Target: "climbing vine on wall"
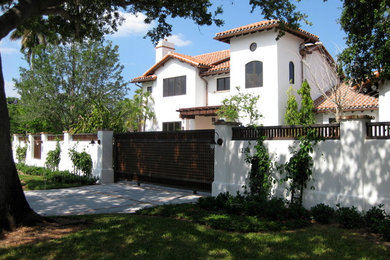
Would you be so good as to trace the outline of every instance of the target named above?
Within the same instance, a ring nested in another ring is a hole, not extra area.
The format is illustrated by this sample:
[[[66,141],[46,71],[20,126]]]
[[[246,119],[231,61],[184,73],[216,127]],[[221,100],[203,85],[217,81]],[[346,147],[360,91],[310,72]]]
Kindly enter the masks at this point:
[[[82,173],[87,176],[91,176],[92,170],[92,159],[90,155],[84,151],[80,153],[75,150],[75,146],[74,148],[69,149],[69,155],[72,162],[74,166],[74,173],[80,175]]]

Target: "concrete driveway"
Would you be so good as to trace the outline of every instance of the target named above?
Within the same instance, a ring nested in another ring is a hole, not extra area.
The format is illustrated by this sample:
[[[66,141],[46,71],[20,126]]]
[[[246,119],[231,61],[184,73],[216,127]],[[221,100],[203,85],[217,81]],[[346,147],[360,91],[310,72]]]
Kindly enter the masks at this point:
[[[25,191],[26,197],[30,205],[37,213],[47,216],[70,215],[95,214],[106,213],[132,213],[141,208],[155,206],[163,204],[172,204],[194,202],[199,198],[203,196],[209,196],[209,193],[198,192],[198,194],[193,194],[192,190],[186,190],[159,186],[147,184],[143,184],[139,187],[135,182],[119,182],[114,184],[85,186],[73,188],[47,190],[29,191]]]

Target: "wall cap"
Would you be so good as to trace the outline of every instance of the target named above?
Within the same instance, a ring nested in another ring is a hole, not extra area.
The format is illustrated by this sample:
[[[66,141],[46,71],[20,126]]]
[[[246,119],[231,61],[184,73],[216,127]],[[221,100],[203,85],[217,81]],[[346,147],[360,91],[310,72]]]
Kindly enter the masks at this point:
[[[217,125],[222,125],[235,126],[239,126],[243,125],[239,122],[228,122],[223,120],[219,120],[215,122],[212,124]]]
[[[351,115],[347,116],[343,116],[342,115],[341,120],[348,120],[363,119],[370,120],[375,118],[374,116],[364,115]]]

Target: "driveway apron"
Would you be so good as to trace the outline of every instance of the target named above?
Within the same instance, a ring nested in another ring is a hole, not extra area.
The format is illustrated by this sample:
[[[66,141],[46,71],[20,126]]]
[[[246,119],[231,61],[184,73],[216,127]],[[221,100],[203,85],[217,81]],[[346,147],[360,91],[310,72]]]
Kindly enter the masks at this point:
[[[208,193],[199,192],[193,195],[193,191],[159,186],[148,184],[142,184],[139,186],[134,182],[120,182],[115,184],[85,186],[73,188],[47,190],[29,191],[25,191],[26,197],[30,205],[37,213],[47,216],[74,215],[109,213],[133,213],[142,208],[155,206],[165,204],[172,204],[196,202],[198,198],[211,195]]]

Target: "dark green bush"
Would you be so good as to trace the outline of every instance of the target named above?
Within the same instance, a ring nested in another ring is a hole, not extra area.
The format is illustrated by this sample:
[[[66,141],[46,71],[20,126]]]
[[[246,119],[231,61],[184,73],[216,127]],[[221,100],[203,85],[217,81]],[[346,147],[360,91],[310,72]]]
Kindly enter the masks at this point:
[[[280,198],[270,198],[272,199],[268,200],[264,203],[264,208],[261,215],[266,218],[275,220],[278,219],[286,219],[287,211],[286,205],[284,200]]]
[[[376,233],[380,233],[384,223],[387,217],[387,215],[384,209],[383,208],[383,204],[376,206],[373,207],[365,213],[364,217],[365,225],[370,228],[371,231]]]
[[[335,211],[332,207],[329,206],[322,203],[319,204],[311,208],[311,213],[315,221],[322,224],[326,224],[330,223],[330,220],[334,217]]]
[[[310,211],[306,209],[299,203],[290,203],[287,208],[286,211],[286,216],[284,216],[288,219],[295,219],[300,220],[298,219],[305,220],[310,220],[310,215],[311,217]]]
[[[382,223],[381,227],[380,228],[380,234],[381,234],[383,239],[387,241],[390,241],[390,219],[388,218],[386,218]]]
[[[216,204],[216,200],[215,197],[209,196],[211,197],[202,197],[198,199],[197,203],[199,207],[203,209],[212,211],[217,210]]]
[[[359,212],[355,206],[349,207],[341,207],[337,205],[338,208],[336,212],[336,216],[339,223],[346,228],[360,228],[364,226],[364,219],[361,213]]]
[[[68,171],[50,171],[52,170],[46,168],[33,166],[29,166],[22,164],[17,164],[16,166],[18,170],[25,174],[30,175],[41,176],[45,176],[46,180],[49,182],[55,182],[72,184],[74,183],[78,183],[82,185],[91,185],[96,183],[97,179],[93,177],[87,176],[81,176],[73,174]]]
[[[55,182],[71,184],[76,183],[83,185],[91,185],[96,183],[97,179],[92,177],[86,176],[81,176],[69,173],[68,171],[54,171],[56,172],[52,172],[48,177],[48,180],[51,181]]]
[[[28,166],[24,164],[16,164],[16,168],[23,173],[28,175],[43,176],[49,175],[51,172],[51,170],[43,167],[32,166]]]

